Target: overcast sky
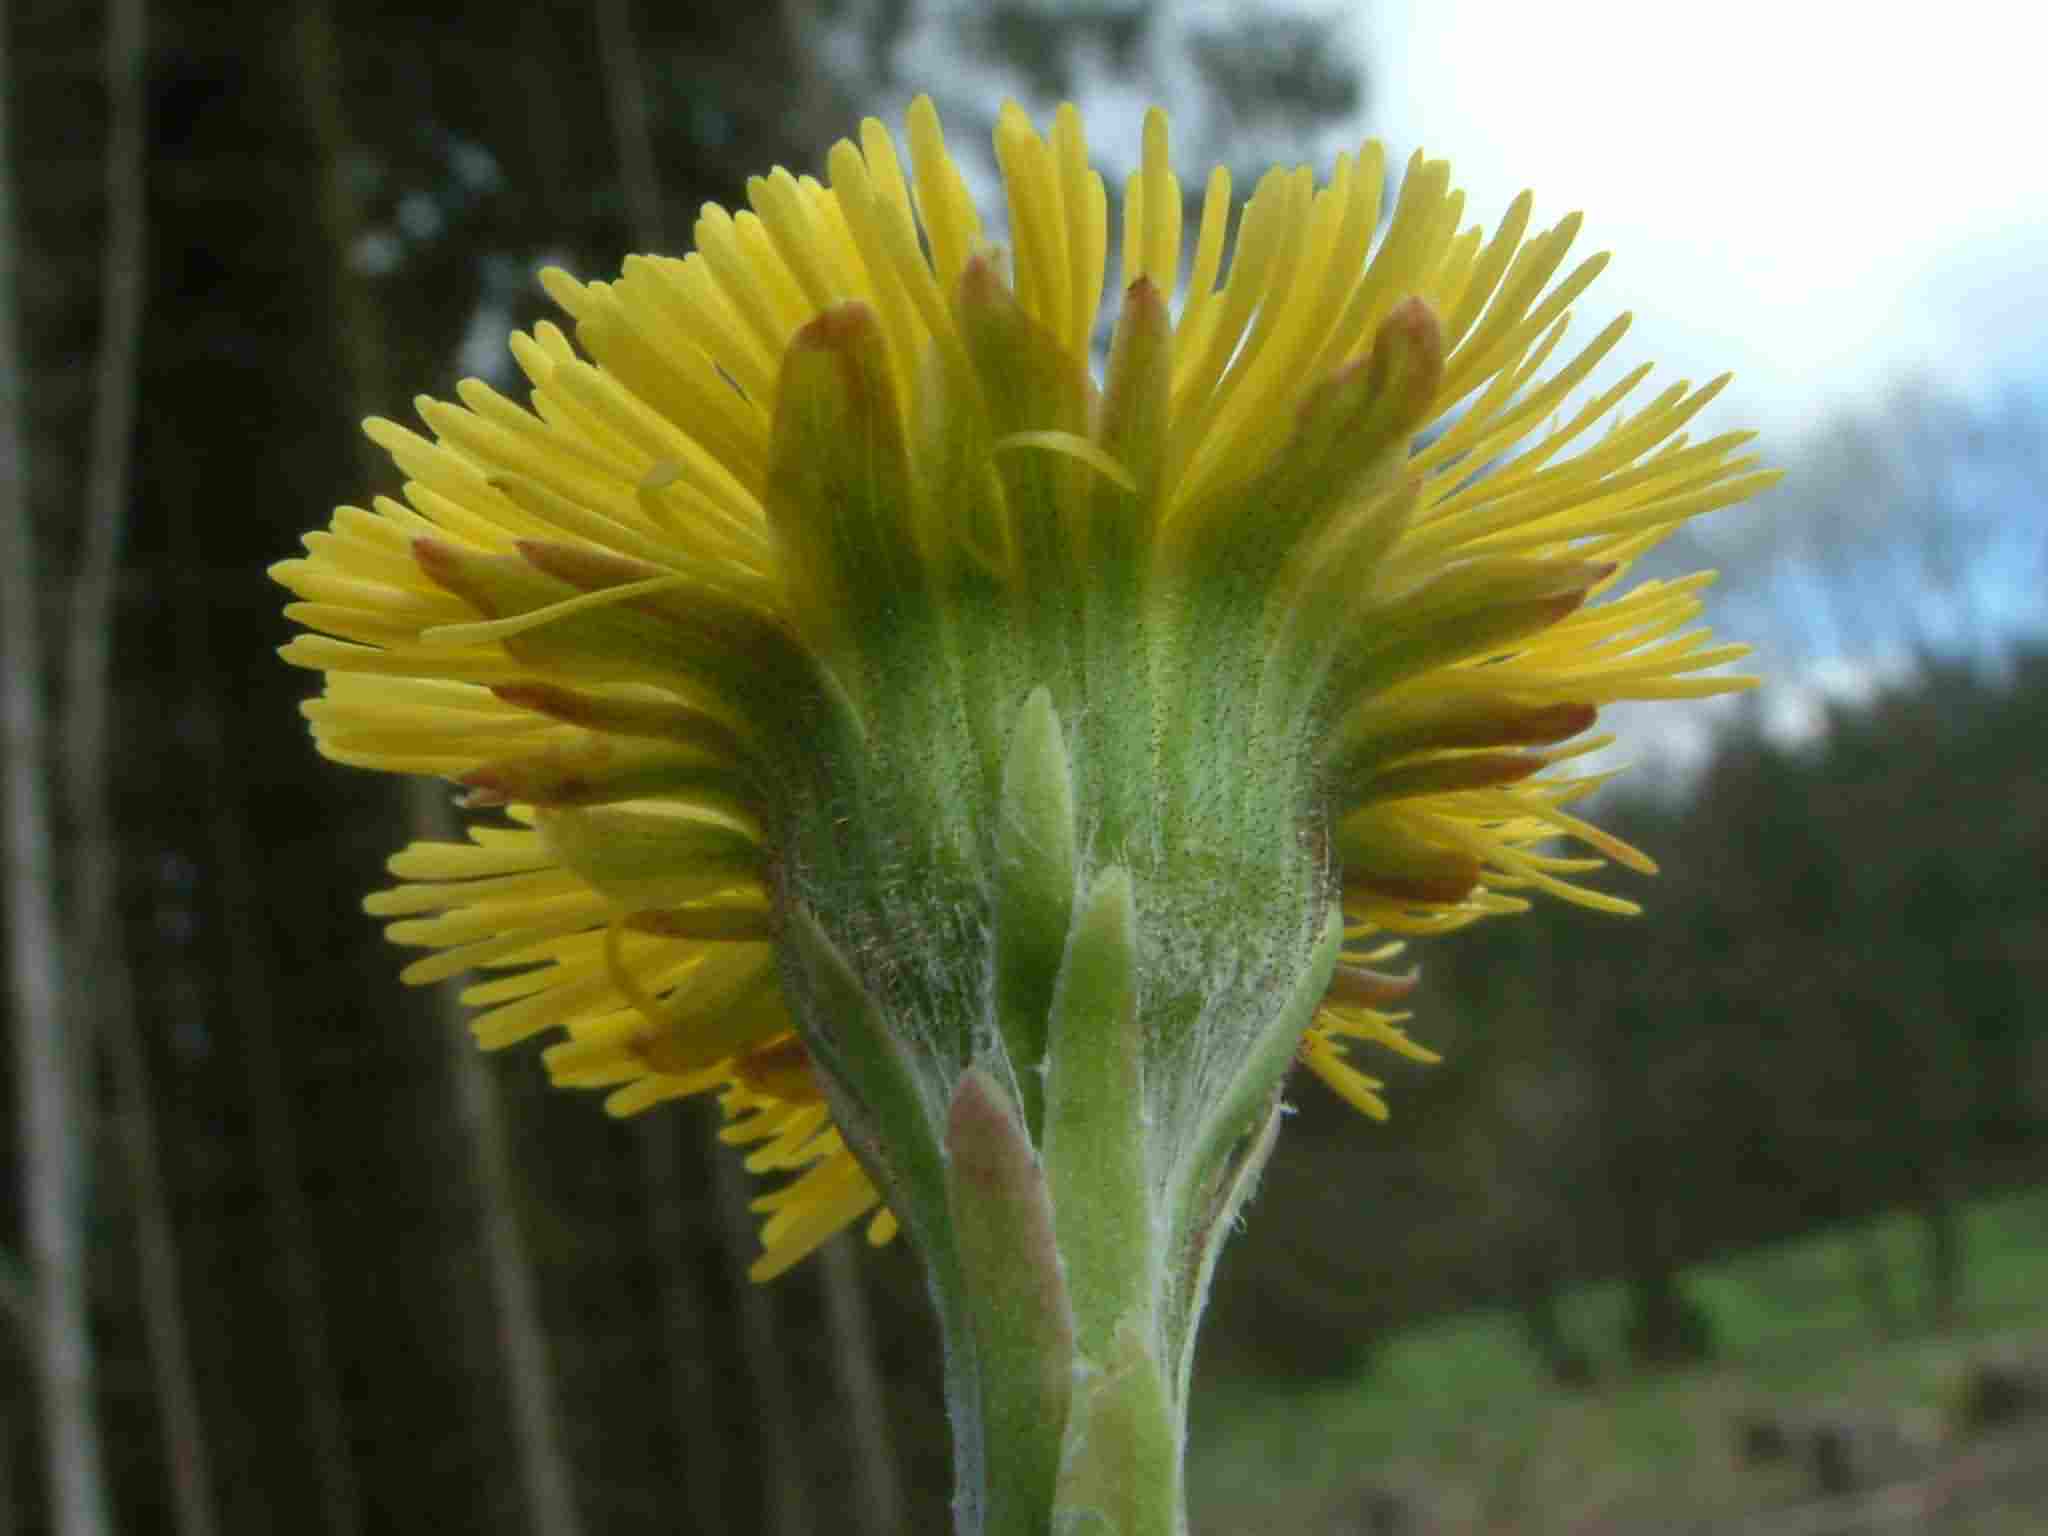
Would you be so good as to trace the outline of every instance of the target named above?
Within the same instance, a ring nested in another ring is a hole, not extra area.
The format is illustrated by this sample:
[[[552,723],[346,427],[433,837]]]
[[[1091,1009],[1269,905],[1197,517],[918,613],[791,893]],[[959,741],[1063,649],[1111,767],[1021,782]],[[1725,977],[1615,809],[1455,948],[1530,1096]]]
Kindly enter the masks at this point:
[[[1371,129],[1391,147],[1449,157],[1472,211],[1491,221],[1523,186],[1535,190],[1539,221],[1583,208],[1585,249],[1610,249],[1616,259],[1580,307],[1579,331],[1624,308],[1638,316],[1628,348],[1668,378],[1737,372],[1717,424],[1759,424],[1780,442],[1833,406],[1863,401],[1901,373],[1923,368],[1965,386],[2023,370],[2048,371],[2048,135],[2043,132],[2048,8],[1963,0],[1897,9],[1912,25],[1883,20],[1894,8],[1786,0],[1725,0],[1712,6],[1422,0],[1359,9],[1371,75]]]
[[[1534,189],[1540,224],[1581,208],[1583,250],[1610,249],[1615,260],[1579,306],[1575,334],[1588,335],[1613,312],[1633,310],[1637,323],[1612,367],[1651,359],[1665,380],[1737,374],[1707,426],[1759,426],[1780,459],[1804,429],[1869,402],[1896,379],[1921,371],[1958,390],[1992,392],[2020,377],[2048,380],[2048,172],[2041,64],[2048,51],[2048,8],[1964,1],[1897,9],[1912,25],[1885,20],[1894,8],[1787,0],[1682,7],[1566,0],[1543,6],[1459,0],[1357,6],[1371,81],[1370,130],[1401,154],[1418,147],[1449,159],[1472,213],[1490,223],[1522,187]],[[1808,672],[1765,649],[1765,714],[1784,729],[1811,728],[1818,695],[1864,692],[1892,664],[1883,658],[1839,658]],[[1705,745],[1706,710],[1612,713],[1631,757],[1694,758]]]

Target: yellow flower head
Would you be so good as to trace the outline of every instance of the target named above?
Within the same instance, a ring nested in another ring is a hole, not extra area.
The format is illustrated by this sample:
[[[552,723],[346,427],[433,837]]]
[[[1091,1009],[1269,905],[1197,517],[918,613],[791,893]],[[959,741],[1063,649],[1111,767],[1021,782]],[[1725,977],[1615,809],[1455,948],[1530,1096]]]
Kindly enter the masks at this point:
[[[825,183],[779,171],[748,183],[750,212],[705,208],[690,255],[632,257],[612,284],[543,276],[575,327],[513,337],[530,408],[474,380],[419,407],[433,440],[383,420],[366,427],[405,473],[404,499],[344,508],[273,574],[299,598],[287,660],[328,674],[307,712],[322,752],[344,763],[455,779],[485,811],[464,843],[416,843],[391,861],[400,884],[369,899],[394,941],[431,950],[404,973],[414,983],[483,971],[464,993],[486,1047],[559,1031],[546,1059],[557,1082],[607,1088],[620,1115],[684,1094],[719,1093],[753,1170],[806,1170],[768,1198],[761,1275],[776,1273],[881,1201],[828,1109],[831,1010],[784,952],[793,913],[815,913],[868,989],[911,1015],[939,996],[980,998],[955,1013],[1000,1015],[1058,971],[1076,869],[1128,866],[1140,915],[1213,892],[1315,915],[1340,902],[1348,950],[1298,1050],[1307,1065],[1368,1113],[1384,1111],[1342,1051],[1355,1038],[1418,1054],[1385,1010],[1401,988],[1367,968],[1392,935],[1429,934],[1522,906],[1529,890],[1627,911],[1574,881],[1602,859],[1648,863],[1567,810],[1594,781],[1555,772],[1609,700],[1697,696],[1743,684],[1705,671],[1742,653],[1691,627],[1707,577],[1622,587],[1630,563],[1687,519],[1765,485],[1739,433],[1692,444],[1683,429],[1724,381],[1641,397],[1646,365],[1588,400],[1579,389],[1627,329],[1619,318],[1576,352],[1562,349],[1569,311],[1606,258],[1565,266],[1579,217],[1532,234],[1526,193],[1492,232],[1462,223],[1445,162],[1414,158],[1384,219],[1382,149],[1367,142],[1319,187],[1307,167],[1269,171],[1232,225],[1229,176],[1211,173],[1184,283],[1183,198],[1156,110],[1122,202],[1120,297],[1101,379],[1090,374],[1109,244],[1108,198],[1070,106],[1042,137],[1013,105],[996,126],[1010,240],[989,241],[927,100],[909,110],[909,168],[877,121],[831,151]],[[988,915],[1008,852],[1001,807],[1032,803],[1073,832],[1042,895],[1052,927]],[[1221,1071],[1196,1026],[1228,986],[1149,984],[1156,1050],[1182,1053],[1193,1095]],[[982,1055],[970,1023],[907,1026],[915,1044],[959,1064]],[[1042,782],[1018,767],[1014,741],[1037,730],[1061,770]],[[1230,967],[1227,933],[1184,970],[1212,978]],[[1023,1103],[1038,1062],[1011,1036]]]

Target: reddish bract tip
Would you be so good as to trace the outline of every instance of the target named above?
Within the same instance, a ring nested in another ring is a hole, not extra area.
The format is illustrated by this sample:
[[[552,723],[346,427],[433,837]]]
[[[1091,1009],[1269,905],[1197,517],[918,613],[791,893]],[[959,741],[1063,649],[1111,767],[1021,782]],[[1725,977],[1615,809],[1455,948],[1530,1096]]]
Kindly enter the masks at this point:
[[[1520,744],[1531,745],[1556,743],[1577,735],[1590,728],[1598,719],[1598,708],[1591,703],[1568,702],[1532,709],[1514,719],[1510,728],[1512,733],[1498,738],[1499,745]]]
[[[1444,365],[1444,334],[1434,307],[1418,296],[1411,296],[1394,305],[1376,332],[1369,358],[1375,377],[1375,393],[1383,389],[1398,395],[1405,425],[1416,425],[1428,413],[1442,380]]]
[[[1522,781],[1547,766],[1548,760],[1540,756],[1508,752],[1485,752],[1427,759],[1394,765],[1372,776],[1360,794],[1360,803],[1373,803],[1455,791],[1496,787]]]
[[[1334,971],[1324,1000],[1328,1003],[1378,1009],[1398,1002],[1412,992],[1419,982],[1419,970],[1413,970],[1405,975],[1391,975],[1362,967],[1339,964]]]
[[[411,540],[411,550],[416,562],[428,577],[446,586],[459,568],[460,554],[454,547],[442,541],[422,536]]]
[[[1420,295],[1410,295],[1394,305],[1382,323],[1378,335],[1383,338],[1399,336],[1419,346],[1441,350],[1442,326],[1434,307]]]
[[[494,619],[501,616],[497,608],[469,576],[468,568],[473,560],[487,558],[444,541],[427,537],[412,540],[411,550],[416,563],[429,580],[467,602],[487,618]]]
[[[517,682],[490,686],[490,692],[502,702],[573,724],[590,724],[591,714],[583,697],[569,690],[539,682]]]
[[[665,572],[653,565],[584,546],[541,540],[522,539],[515,542],[516,553],[529,565],[545,574],[586,591],[596,591],[662,576]]]
[[[1583,563],[1583,570],[1588,573],[1587,587],[1589,591],[1610,579],[1621,569],[1620,563],[1608,561],[1593,561]]]
[[[785,430],[784,415],[795,401],[801,417],[873,416],[889,396],[881,359],[883,343],[877,316],[867,304],[849,300],[822,311],[795,334],[783,364],[777,407],[778,432]]]
[[[1367,868],[1346,869],[1343,882],[1347,890],[1394,901],[1426,905],[1454,905],[1464,900],[1479,886],[1482,868],[1478,858],[1464,855],[1446,855],[1443,863],[1435,869],[1399,871]]]
[[[454,781],[470,792],[461,801],[466,808],[489,808],[502,806],[511,802],[514,797],[513,788],[499,773],[486,765],[455,776]]]
[[[751,1090],[789,1102],[816,1102],[824,1097],[813,1075],[811,1057],[799,1039],[791,1035],[741,1055],[733,1061],[733,1073]]]
[[[1547,745],[1562,742],[1590,728],[1598,719],[1599,709],[1591,703],[1572,701],[1548,705],[1518,706],[1504,703],[1491,709],[1477,708],[1468,714],[1388,738],[1381,750],[1389,757],[1422,750]]]
[[[876,316],[871,307],[862,301],[850,300],[826,308],[797,331],[791,342],[792,347],[810,350],[836,351],[857,344],[877,330]]]

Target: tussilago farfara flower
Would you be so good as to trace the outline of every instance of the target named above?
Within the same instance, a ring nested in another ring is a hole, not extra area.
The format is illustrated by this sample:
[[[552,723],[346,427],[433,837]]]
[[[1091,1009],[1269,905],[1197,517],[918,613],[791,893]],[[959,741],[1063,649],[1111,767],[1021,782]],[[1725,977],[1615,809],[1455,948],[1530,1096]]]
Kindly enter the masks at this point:
[[[419,407],[434,440],[381,420],[368,426],[407,476],[403,499],[346,509],[275,575],[300,597],[288,659],[329,674],[309,713],[322,751],[346,763],[453,778],[482,815],[466,843],[413,845],[370,906],[420,958],[408,981],[481,973],[465,993],[488,1047],[553,1032],[549,1070],[627,1114],[684,1094],[720,1094],[751,1167],[799,1174],[766,1199],[764,1277],[863,1215],[878,1241],[903,1217],[946,1287],[975,1272],[986,1208],[1057,1229],[1059,1316],[1087,1359],[1152,1358],[1173,1386],[1220,1233],[1260,1158],[1281,1074],[1294,1058],[1372,1115],[1381,1101],[1346,1052],[1361,1040],[1421,1057],[1388,1011],[1402,986],[1371,968],[1394,941],[1521,909],[1532,892],[1628,911],[1580,882],[1601,860],[1648,861],[1571,814],[1594,780],[1568,767],[1606,702],[1705,695],[1740,683],[1709,670],[1739,654],[1693,627],[1706,577],[1625,585],[1630,563],[1687,519],[1765,484],[1737,434],[1690,442],[1684,429],[1722,383],[1649,390],[1642,366],[1588,399],[1582,386],[1624,335],[1626,317],[1567,349],[1567,318],[1605,258],[1566,263],[1580,220],[1533,232],[1525,194],[1494,230],[1465,226],[1446,163],[1415,157],[1385,218],[1382,150],[1368,142],[1320,187],[1305,167],[1267,173],[1232,227],[1229,177],[1212,172],[1183,282],[1182,196],[1157,112],[1122,200],[1120,293],[1101,379],[1090,371],[1110,238],[1107,196],[1070,107],[1043,137],[1012,107],[996,128],[1010,239],[992,244],[924,101],[910,110],[908,164],[877,122],[832,150],[824,183],[779,171],[749,184],[750,212],[705,208],[690,255],[631,257],[614,283],[543,279],[575,327],[513,338],[530,409],[475,381]],[[1135,1205],[1091,1228],[1082,1168],[1129,1183]]]

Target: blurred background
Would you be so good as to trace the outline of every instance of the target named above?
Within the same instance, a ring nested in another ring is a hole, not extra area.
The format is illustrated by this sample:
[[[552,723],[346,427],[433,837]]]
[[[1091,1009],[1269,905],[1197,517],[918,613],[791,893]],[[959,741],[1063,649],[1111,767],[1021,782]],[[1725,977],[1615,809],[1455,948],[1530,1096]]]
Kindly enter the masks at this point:
[[[962,152],[977,152],[1000,99],[1081,101],[1112,187],[1134,160],[1143,104],[1169,104],[1182,164],[1329,161],[1363,135],[1448,156],[1488,222],[1528,183],[1542,220],[1584,207],[1587,248],[1616,250],[1580,321],[1639,311],[1620,364],[1654,359],[1664,380],[1738,370],[1709,425],[1757,425],[1785,486],[1659,551],[1667,568],[1720,567],[1715,626],[1760,648],[1760,694],[1613,720],[1632,764],[1597,812],[1664,863],[1662,879],[1608,881],[1649,908],[1631,922],[1557,908],[1428,944],[1415,1028],[1446,1064],[1388,1070],[1394,1122],[1373,1128],[1306,1081],[1245,1235],[1226,1255],[1205,1343],[1190,1475],[1199,1532],[2032,1532],[2048,1528],[2048,656],[2048,277],[2036,24],[1960,0],[1896,23],[1844,7],[1188,4],[1119,0],[595,0],[580,6],[450,0],[3,0],[0,29],[0,605],[4,605],[10,1147],[0,1282],[0,1533],[763,1532],[943,1531],[950,1480],[934,1334],[910,1254],[837,1246],[768,1289],[747,1286],[749,1190],[698,1104],[622,1124],[545,1085],[532,1052],[478,1057],[449,998],[398,987],[399,960],[358,906],[391,850],[446,816],[447,796],[318,762],[294,709],[315,683],[277,663],[283,595],[261,575],[337,504],[397,486],[354,430],[468,374],[506,378],[505,332],[542,316],[538,265],[608,276],[627,250],[686,248],[697,209],[773,164],[816,170],[831,139],[930,90]]]

